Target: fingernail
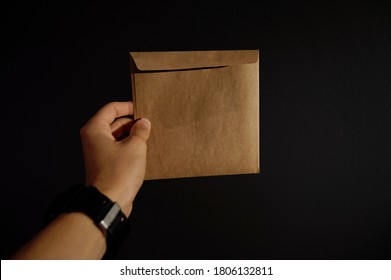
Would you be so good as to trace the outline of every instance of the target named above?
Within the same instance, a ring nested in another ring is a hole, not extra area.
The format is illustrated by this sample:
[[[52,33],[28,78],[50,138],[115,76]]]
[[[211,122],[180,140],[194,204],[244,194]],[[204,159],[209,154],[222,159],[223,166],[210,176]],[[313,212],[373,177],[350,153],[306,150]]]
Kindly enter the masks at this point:
[[[137,122],[143,125],[147,128],[149,129],[151,128],[151,124],[149,120],[145,118],[142,118]]]

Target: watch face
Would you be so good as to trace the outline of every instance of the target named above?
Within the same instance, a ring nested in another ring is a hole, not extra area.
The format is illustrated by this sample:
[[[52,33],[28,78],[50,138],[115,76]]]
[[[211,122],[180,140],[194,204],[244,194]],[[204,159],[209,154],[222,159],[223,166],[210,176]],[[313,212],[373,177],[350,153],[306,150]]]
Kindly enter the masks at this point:
[[[121,215],[121,210],[118,204],[119,203],[114,203],[110,210],[109,210],[105,216],[99,223],[100,227],[101,227],[106,231],[109,229],[113,222],[120,213]]]

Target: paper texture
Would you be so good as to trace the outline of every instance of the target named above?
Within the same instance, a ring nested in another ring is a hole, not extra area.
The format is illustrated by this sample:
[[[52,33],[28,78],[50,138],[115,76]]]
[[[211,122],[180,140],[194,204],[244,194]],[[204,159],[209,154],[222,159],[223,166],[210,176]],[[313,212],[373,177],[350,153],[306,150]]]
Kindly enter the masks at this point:
[[[189,177],[234,174],[256,173],[260,171],[259,162],[259,50],[237,51],[198,51],[176,52],[130,52],[132,85],[135,118],[146,117],[152,122],[152,129],[148,144],[146,180],[155,179]]]

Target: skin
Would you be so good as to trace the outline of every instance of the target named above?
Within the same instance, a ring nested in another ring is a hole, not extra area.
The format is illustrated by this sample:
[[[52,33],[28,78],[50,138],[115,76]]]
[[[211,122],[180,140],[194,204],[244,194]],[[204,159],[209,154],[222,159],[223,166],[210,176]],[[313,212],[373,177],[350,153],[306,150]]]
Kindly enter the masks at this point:
[[[126,116],[133,116],[133,104],[129,102],[111,102],[102,107],[80,130],[86,174],[86,184],[95,186],[113,201],[116,201],[127,216],[131,214],[133,202],[144,180],[146,164],[147,142],[150,134],[151,124],[148,119],[143,118],[136,121]],[[101,230],[96,226],[90,218],[81,213],[62,214],[40,232],[14,255],[13,259],[101,259],[106,251],[106,241]]]

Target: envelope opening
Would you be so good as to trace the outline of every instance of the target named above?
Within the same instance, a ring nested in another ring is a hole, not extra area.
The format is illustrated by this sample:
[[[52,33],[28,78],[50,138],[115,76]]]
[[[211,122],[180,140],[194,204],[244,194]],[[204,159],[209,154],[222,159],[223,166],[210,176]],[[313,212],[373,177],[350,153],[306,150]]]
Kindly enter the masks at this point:
[[[203,67],[191,68],[176,69],[158,70],[144,70],[134,69],[134,73],[154,73],[171,72],[188,71],[202,70],[215,69],[228,67],[230,65],[225,65],[223,66]]]
[[[197,70],[231,66],[241,64],[250,64],[258,62],[259,54],[259,50],[236,50],[234,51],[189,51],[155,52],[130,52],[131,71],[134,73],[138,73],[148,71],[154,71],[158,72],[165,71],[172,71]]]

